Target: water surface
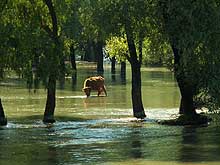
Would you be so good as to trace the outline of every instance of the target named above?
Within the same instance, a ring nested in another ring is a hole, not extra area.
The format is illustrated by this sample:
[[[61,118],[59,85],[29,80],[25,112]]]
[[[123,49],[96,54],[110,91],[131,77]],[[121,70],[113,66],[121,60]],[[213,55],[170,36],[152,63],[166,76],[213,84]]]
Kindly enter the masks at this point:
[[[107,164],[111,165],[118,164],[149,164],[162,165],[171,164],[175,165],[186,164],[206,164],[213,165],[220,164],[220,142],[219,138],[220,134],[220,130],[219,126],[215,124],[211,124],[207,127],[196,127],[164,126],[156,124],[156,120],[174,117],[178,113],[179,99],[179,92],[172,73],[164,69],[158,68],[142,68],[142,93],[145,110],[147,117],[144,122],[138,121],[132,118],[131,89],[131,81],[130,68],[127,69],[127,76],[125,80],[121,78],[118,69],[115,75],[111,75],[109,65],[105,66],[105,75],[108,97],[96,97],[97,93],[93,92],[91,98],[86,98],[81,90],[84,79],[91,75],[96,75],[95,66],[83,65],[78,64],[77,82],[73,83],[68,77],[62,90],[58,83],[57,98],[57,104],[55,114],[57,122],[52,125],[44,125],[42,121],[46,98],[46,92],[43,87],[35,93],[33,91],[29,93],[24,84],[8,80],[0,84],[0,93],[5,111],[8,117],[9,122],[6,127],[0,127],[0,164],[8,165],[15,164],[67,165],[72,164]]]

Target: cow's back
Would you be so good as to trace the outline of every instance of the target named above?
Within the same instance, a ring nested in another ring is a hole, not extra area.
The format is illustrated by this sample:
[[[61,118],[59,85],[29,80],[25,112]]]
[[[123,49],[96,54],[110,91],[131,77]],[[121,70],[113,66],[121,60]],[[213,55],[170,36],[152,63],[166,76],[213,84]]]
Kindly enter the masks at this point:
[[[96,77],[91,77],[85,80],[84,87],[89,87],[94,90],[98,90],[99,88],[104,86],[104,78],[100,76]]]

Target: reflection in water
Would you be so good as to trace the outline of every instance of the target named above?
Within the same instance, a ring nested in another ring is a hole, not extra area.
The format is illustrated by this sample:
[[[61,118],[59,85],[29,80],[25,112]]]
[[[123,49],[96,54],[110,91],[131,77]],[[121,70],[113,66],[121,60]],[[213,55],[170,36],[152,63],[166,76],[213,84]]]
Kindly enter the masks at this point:
[[[182,146],[180,150],[180,161],[185,162],[191,162],[197,160],[195,159],[199,159],[198,156],[201,151],[197,150],[199,148],[195,146],[199,143],[198,139],[199,140],[197,136],[197,128],[195,127],[184,127],[182,131]]]
[[[131,139],[131,150],[130,148],[131,153],[131,157],[134,158],[141,158],[143,157],[142,150],[142,145],[143,145],[141,141],[140,130],[136,130],[134,129],[131,133],[130,137]]]
[[[84,98],[83,100],[83,104],[85,109],[93,108],[94,107],[105,108],[106,106],[106,96],[91,96],[87,98]]]
[[[209,161],[213,161],[220,160],[219,156],[220,154],[220,139],[219,141],[220,129],[217,127],[209,127],[211,128],[205,127],[184,127],[182,131],[182,142],[180,150],[179,160],[182,162],[194,162]],[[216,135],[214,135],[210,132],[212,131],[216,132],[214,134]]]
[[[47,153],[46,154],[48,155],[47,162],[52,165],[58,164],[59,162],[58,157],[57,148],[53,146],[48,146],[47,149]]]

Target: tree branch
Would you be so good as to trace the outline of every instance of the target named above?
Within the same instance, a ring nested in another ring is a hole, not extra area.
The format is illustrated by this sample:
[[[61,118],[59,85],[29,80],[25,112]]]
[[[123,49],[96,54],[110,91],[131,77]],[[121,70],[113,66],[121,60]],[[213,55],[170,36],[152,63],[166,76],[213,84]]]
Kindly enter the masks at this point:
[[[41,21],[41,28],[45,30],[51,38],[54,38],[52,30],[48,27],[50,26],[44,24],[42,20]]]
[[[56,13],[53,5],[52,0],[44,0],[44,1],[47,6],[52,20],[52,24],[53,28],[51,31],[52,31],[53,37],[54,39],[57,38],[58,34],[58,30],[57,21]]]

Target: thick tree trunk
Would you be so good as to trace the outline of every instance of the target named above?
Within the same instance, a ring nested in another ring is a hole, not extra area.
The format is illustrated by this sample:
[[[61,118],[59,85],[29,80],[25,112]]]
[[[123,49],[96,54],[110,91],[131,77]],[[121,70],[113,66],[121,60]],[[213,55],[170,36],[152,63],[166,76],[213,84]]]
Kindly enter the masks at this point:
[[[47,98],[45,110],[44,115],[43,122],[46,123],[53,123],[55,122],[54,115],[54,114],[56,103],[55,96],[56,98],[56,79],[55,75],[50,75],[49,77],[47,89]]]
[[[56,14],[52,0],[44,0],[45,4],[46,4],[50,14],[52,22],[52,29],[47,25],[45,25],[42,21],[41,25],[42,27],[48,34],[54,42],[55,46],[54,51],[54,53],[51,60],[52,65],[48,67],[50,67],[50,72],[47,87],[47,98],[45,110],[44,115],[43,122],[48,123],[55,123],[54,114],[56,103],[56,80],[58,73],[59,68],[61,72],[66,70],[63,68],[61,69],[60,67],[65,67],[64,63],[64,59],[61,55],[61,49],[62,49],[59,42],[58,29],[57,18]]]
[[[99,73],[103,73],[104,72],[103,63],[103,48],[102,50],[103,45],[102,41],[98,41],[97,44],[97,54],[98,52],[97,57],[97,72]]]
[[[181,100],[180,104],[179,111],[180,114],[191,115],[195,115],[196,113],[196,112],[193,99],[194,94],[194,90],[193,86],[187,83],[186,82],[186,77],[184,72],[180,70],[180,52],[173,44],[172,47],[174,55],[174,75],[176,79],[180,90],[181,96]]]
[[[0,126],[8,125],[7,124],[7,118],[5,116],[3,107],[1,102],[1,98],[0,101]]]
[[[146,117],[144,110],[143,104],[142,101],[141,83],[141,75],[140,66],[138,63],[137,65],[133,64],[131,65],[132,73],[132,97],[133,111],[134,117],[140,118],[142,119]]]
[[[142,119],[146,117],[142,101],[141,81],[141,70],[140,72],[141,65],[141,61],[138,61],[138,59],[135,45],[133,37],[131,28],[128,20],[125,25],[126,34],[127,38],[128,45],[130,56],[128,59],[131,65],[132,73],[132,97],[133,111],[134,117],[140,118]]]

